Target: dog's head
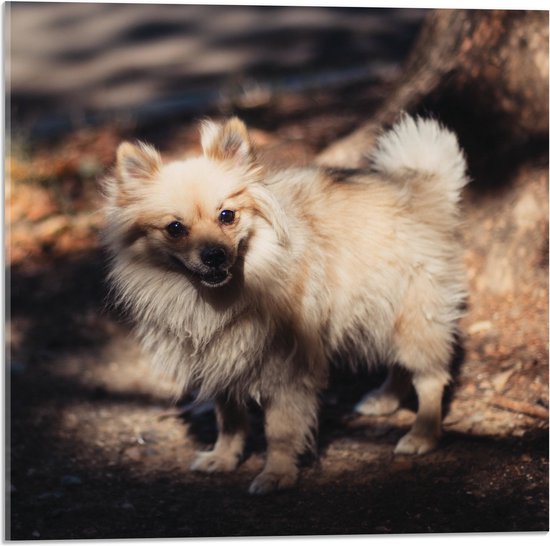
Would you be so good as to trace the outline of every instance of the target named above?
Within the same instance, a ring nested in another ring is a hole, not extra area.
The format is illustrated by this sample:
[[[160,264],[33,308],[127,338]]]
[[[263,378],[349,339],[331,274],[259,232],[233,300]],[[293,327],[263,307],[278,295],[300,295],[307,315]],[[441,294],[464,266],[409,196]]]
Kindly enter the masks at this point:
[[[202,156],[164,164],[156,150],[147,145],[124,142],[118,148],[115,174],[110,186],[110,196],[108,240],[113,252],[132,251],[138,259],[151,260],[171,268],[178,268],[185,274],[209,287],[219,287],[230,282],[238,262],[242,262],[248,250],[250,239],[254,234],[269,231],[273,244],[281,244],[286,236],[279,205],[262,183],[262,171],[256,160],[256,155],[245,125],[236,117],[222,124],[205,121],[201,128]]]

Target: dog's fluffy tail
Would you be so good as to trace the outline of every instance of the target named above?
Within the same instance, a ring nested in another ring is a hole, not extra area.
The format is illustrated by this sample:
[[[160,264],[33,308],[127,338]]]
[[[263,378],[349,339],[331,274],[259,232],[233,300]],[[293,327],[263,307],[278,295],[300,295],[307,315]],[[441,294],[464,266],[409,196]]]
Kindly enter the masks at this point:
[[[415,171],[433,175],[429,182],[431,191],[443,192],[450,203],[455,204],[459,201],[461,189],[467,184],[469,180],[466,174],[466,161],[457,141],[456,135],[432,119],[413,118],[408,115],[404,115],[395,126],[380,137],[374,150],[371,155],[372,166],[375,170],[392,175],[406,174],[407,171]]]

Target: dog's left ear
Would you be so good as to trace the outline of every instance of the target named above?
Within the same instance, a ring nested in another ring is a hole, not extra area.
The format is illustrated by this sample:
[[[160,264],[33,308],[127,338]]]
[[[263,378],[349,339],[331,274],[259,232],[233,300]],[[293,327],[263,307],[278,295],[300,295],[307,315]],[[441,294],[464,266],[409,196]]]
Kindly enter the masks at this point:
[[[240,165],[245,165],[250,163],[254,160],[255,156],[254,150],[245,124],[238,117],[233,117],[223,124],[218,124],[208,120],[203,122],[201,126],[201,143],[205,156],[213,160],[220,161],[233,161]]]

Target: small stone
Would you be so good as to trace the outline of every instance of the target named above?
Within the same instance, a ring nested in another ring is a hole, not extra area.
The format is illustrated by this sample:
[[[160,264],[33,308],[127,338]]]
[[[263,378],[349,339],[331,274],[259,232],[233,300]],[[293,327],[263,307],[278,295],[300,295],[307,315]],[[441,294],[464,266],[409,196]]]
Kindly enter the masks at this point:
[[[468,329],[468,334],[473,335],[474,335],[491,330],[493,326],[492,322],[488,320],[483,320],[485,321],[478,321],[472,324]]]
[[[513,368],[508,370],[501,372],[495,375],[491,380],[494,387],[497,392],[502,392],[506,386],[511,376],[515,373],[515,369]]]

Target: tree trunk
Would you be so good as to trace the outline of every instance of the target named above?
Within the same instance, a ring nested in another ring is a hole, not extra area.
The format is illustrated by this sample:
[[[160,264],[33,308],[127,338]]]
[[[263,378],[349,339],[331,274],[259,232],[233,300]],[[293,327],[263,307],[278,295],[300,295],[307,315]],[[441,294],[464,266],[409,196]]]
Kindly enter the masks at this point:
[[[482,147],[501,153],[526,144],[534,138],[548,137],[548,11],[435,10],[429,15],[406,63],[401,77],[393,90],[372,118],[353,133],[332,145],[318,156],[319,163],[351,167],[365,165],[365,155],[381,128],[393,123],[401,112],[433,114],[457,132],[468,155],[473,157],[474,164],[478,159],[476,152]]]

